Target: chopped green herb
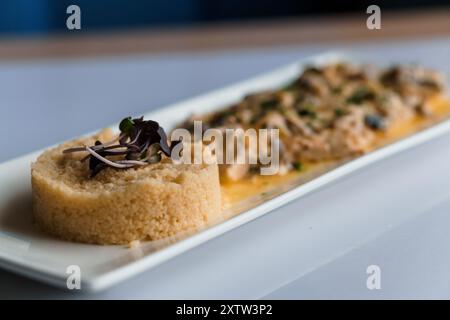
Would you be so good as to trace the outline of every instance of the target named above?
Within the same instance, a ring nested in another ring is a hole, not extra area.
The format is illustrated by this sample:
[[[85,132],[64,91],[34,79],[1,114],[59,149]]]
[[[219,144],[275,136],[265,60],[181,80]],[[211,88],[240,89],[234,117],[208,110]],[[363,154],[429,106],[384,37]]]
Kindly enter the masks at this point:
[[[314,110],[315,106],[311,103],[308,102],[304,103],[300,110],[298,112],[299,115],[309,117],[314,119],[317,115],[315,111]]]
[[[302,109],[300,110],[299,110],[298,114],[301,116],[306,116],[312,118],[316,118],[317,115],[316,112],[313,111],[309,109]]]
[[[274,98],[262,102],[261,104],[261,108],[265,110],[272,109],[276,108],[277,107],[279,103],[278,99]]]
[[[299,160],[297,163],[296,161],[293,165],[294,169],[297,171],[301,171],[303,169],[303,165]]]
[[[342,88],[340,87],[335,87],[333,88],[332,89],[332,93],[335,95],[337,95],[341,93],[342,92]]]
[[[375,98],[375,95],[373,91],[366,87],[361,87],[356,90],[355,90],[353,94],[346,99],[347,103],[352,104],[361,104],[363,101],[368,100]]]
[[[335,112],[335,116],[338,117],[344,116],[346,113],[346,111],[345,110],[340,108],[337,108],[333,111]]]

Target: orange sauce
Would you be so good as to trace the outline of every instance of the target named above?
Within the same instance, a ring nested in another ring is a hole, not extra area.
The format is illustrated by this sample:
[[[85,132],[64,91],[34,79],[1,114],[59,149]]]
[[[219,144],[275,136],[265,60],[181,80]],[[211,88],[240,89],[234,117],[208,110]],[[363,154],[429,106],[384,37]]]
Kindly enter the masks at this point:
[[[222,183],[222,194],[225,207],[229,206],[258,195],[263,195],[285,185],[300,179],[307,174],[314,175],[314,171],[319,172],[323,172],[323,168],[327,165],[332,167],[333,161],[328,161],[321,163],[303,163],[302,170],[298,171],[293,170],[283,175],[271,175],[269,176],[257,175],[234,182],[230,182]],[[429,101],[433,114],[432,116],[426,118],[419,116],[415,116],[412,118],[401,122],[392,126],[385,132],[378,133],[372,150],[376,149],[410,135],[436,123],[450,116],[450,102],[449,98],[437,97]],[[337,167],[337,161],[334,161]]]

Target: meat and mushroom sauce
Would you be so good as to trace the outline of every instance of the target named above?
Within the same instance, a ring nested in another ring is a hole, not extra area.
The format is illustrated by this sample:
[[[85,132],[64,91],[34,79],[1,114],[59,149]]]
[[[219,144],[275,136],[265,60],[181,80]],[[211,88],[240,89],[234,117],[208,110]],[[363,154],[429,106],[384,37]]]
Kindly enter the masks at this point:
[[[390,127],[415,115],[426,117],[432,113],[427,103],[430,97],[442,92],[444,82],[439,73],[416,66],[396,66],[382,70],[369,66],[362,66],[343,63],[324,65],[323,67],[307,67],[297,79],[280,89],[250,94],[238,103],[222,110],[209,114],[190,117],[181,127],[192,129],[193,120],[202,120],[203,128],[216,128],[220,129],[231,128],[274,128],[279,129],[280,143],[280,157],[281,173],[301,168],[301,162],[315,162],[342,158],[356,155],[366,152],[374,142],[376,132],[386,130]],[[233,180],[238,180],[257,171],[258,165],[224,165],[220,168],[225,175]]]

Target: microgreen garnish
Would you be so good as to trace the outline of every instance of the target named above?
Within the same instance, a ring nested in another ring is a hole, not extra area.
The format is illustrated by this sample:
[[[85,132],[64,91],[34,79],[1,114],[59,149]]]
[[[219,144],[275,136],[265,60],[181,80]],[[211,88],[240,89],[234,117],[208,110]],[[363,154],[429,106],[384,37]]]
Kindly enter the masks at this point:
[[[127,117],[122,120],[119,125],[119,128],[121,132],[126,132],[124,133],[130,132],[134,125],[134,123],[131,117]]]
[[[104,143],[100,141],[96,141],[94,146],[82,146],[65,149],[62,153],[82,152],[80,151],[88,152],[88,155],[82,159],[82,161],[89,160],[89,168],[93,177],[106,167],[111,167],[119,169],[125,169],[160,162],[163,154],[169,158],[173,149],[180,141],[174,141],[169,146],[165,131],[157,122],[150,120],[143,120],[143,117],[133,119],[128,116],[119,123],[120,135],[114,140]]]

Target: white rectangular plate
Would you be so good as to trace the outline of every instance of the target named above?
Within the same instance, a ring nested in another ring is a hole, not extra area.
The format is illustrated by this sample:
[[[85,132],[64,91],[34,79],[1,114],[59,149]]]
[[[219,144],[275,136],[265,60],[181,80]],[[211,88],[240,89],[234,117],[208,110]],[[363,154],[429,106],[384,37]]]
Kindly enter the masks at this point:
[[[59,240],[41,233],[33,227],[31,217],[30,165],[43,150],[0,164],[0,266],[11,271],[57,286],[66,288],[67,270],[68,265],[78,265],[82,271],[82,289],[87,290],[101,290],[151,268],[194,247],[267,213],[272,210],[372,163],[441,135],[450,131],[450,121],[445,121],[430,128],[346,163],[298,186],[293,186],[288,190],[279,190],[253,207],[246,206],[243,212],[227,220],[188,237],[144,243],[137,248],[129,249],[122,246],[101,246],[72,243]],[[246,94],[260,90],[278,87],[292,80],[306,64],[321,64],[339,60],[351,60],[347,55],[328,54],[307,59],[244,82],[146,114],[145,117],[159,122],[164,128],[171,128],[192,113],[202,113],[223,107],[240,100]]]

